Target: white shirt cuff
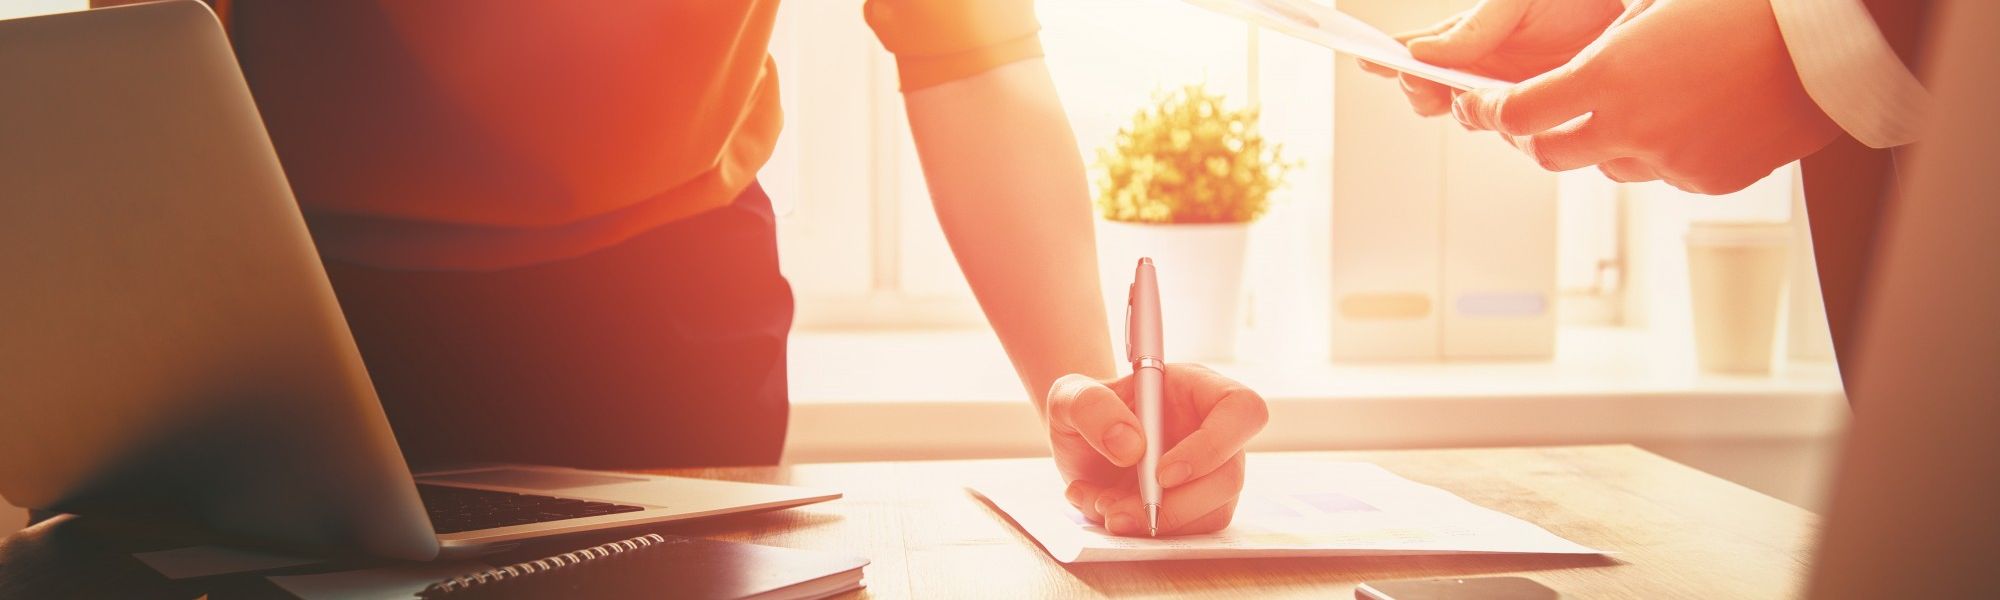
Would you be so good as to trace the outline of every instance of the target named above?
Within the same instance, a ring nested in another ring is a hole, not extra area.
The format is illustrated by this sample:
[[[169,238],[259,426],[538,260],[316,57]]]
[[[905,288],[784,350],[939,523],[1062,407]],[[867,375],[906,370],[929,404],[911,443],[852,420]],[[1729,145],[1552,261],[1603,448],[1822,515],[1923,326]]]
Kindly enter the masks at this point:
[[[1806,92],[1829,117],[1860,142],[1876,149],[1911,144],[1921,137],[1929,93],[1895,53],[1860,0],[1770,0],[1780,29]]]

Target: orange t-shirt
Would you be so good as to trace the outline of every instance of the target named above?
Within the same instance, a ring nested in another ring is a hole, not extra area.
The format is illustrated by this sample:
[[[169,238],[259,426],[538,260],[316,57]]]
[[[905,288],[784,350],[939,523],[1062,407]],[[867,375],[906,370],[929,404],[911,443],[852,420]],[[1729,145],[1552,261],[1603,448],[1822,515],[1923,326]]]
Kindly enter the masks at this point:
[[[587,254],[671,221],[726,204],[748,186],[771,152],[781,124],[774,64],[767,52],[777,0],[622,0],[505,3],[504,8],[486,0],[373,1],[369,2],[230,2],[227,16],[238,57],[322,253],[337,260],[401,269],[486,270],[528,265]],[[868,0],[863,13],[885,47],[896,54],[904,90],[936,85],[1041,54],[1030,0]]]

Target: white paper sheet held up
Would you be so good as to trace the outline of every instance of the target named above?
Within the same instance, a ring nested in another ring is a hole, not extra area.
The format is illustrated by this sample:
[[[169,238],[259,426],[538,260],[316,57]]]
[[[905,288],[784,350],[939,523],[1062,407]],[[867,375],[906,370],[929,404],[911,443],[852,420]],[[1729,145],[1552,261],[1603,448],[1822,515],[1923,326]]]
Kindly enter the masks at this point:
[[[1510,82],[1422,62],[1411,56],[1406,47],[1391,36],[1360,20],[1314,0],[1185,0],[1191,4],[1233,17],[1350,55],[1384,65],[1456,88],[1466,90],[1509,86]]]
[[[1218,533],[1154,539],[1111,536],[1063,502],[1061,484],[1052,478],[988,482],[972,487],[1020,525],[1060,563],[1296,556],[1354,556],[1471,553],[1603,554],[1511,516],[1475,505],[1444,490],[1410,481],[1373,464],[1251,457],[1247,480],[1232,525]]]

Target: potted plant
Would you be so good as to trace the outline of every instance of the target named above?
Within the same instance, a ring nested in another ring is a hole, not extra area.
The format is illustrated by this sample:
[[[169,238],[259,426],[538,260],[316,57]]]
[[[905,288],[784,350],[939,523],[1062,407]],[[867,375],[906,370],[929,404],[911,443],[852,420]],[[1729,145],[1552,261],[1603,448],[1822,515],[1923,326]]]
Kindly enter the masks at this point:
[[[1280,145],[1267,142],[1258,130],[1257,109],[1227,107],[1224,97],[1197,83],[1157,94],[1152,105],[1137,112],[1130,124],[1118,131],[1110,147],[1100,150],[1095,165],[1095,204],[1101,219],[1098,234],[1106,303],[1114,320],[1123,314],[1127,281],[1139,256],[1152,256],[1159,271],[1168,357],[1177,360],[1226,360],[1233,357],[1241,307],[1243,272],[1249,225],[1267,211],[1272,191],[1282,185],[1285,174],[1299,165],[1285,161]],[[1122,322],[1116,322],[1113,334],[1122,337]]]

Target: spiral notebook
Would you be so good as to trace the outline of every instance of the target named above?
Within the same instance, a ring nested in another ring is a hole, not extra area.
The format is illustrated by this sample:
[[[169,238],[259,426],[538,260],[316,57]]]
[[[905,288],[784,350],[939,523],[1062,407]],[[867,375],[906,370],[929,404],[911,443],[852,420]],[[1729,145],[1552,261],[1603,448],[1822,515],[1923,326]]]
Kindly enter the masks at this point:
[[[435,600],[587,597],[591,598],[664,597],[699,599],[817,599],[863,588],[862,568],[868,564],[867,559],[836,554],[658,534],[650,534],[509,564],[487,564],[478,562],[426,563],[345,572],[271,577],[270,581],[285,591],[307,600],[396,597]]]

